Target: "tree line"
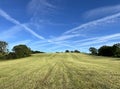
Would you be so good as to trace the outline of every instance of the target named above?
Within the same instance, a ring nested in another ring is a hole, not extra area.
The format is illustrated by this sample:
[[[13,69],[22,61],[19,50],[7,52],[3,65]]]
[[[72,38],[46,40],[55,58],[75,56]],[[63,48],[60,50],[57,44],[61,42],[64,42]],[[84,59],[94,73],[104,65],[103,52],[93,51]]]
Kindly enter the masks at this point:
[[[43,53],[45,52],[38,51],[34,51],[30,49],[30,48],[25,45],[17,45],[13,47],[12,52],[9,52],[8,48],[7,50],[8,44],[8,43],[4,41],[0,41],[0,58],[8,59],[12,59],[26,57],[30,56],[32,54],[39,53]],[[90,47],[89,50],[90,51],[92,55],[104,56],[113,57],[120,57],[120,43],[116,43],[118,44],[115,44],[111,46],[107,46],[105,45],[101,47],[98,49],[94,47]],[[71,51],[69,50],[65,50],[65,53],[80,53],[80,51],[78,50]],[[56,53],[58,53],[57,51]]]
[[[13,59],[27,57],[31,55],[32,54],[39,53],[43,53],[45,52],[35,51],[31,50],[30,48],[25,45],[19,44],[21,45],[17,45],[12,48],[12,52],[9,52],[8,48],[7,50],[8,44],[8,43],[4,41],[0,41],[0,58],[5,59]]]
[[[120,43],[116,43],[118,44],[115,44],[111,46],[109,46],[105,45],[101,47],[98,49],[97,49],[94,47],[90,47],[89,50],[90,51],[92,55],[104,56],[113,57],[120,57]]]
[[[80,51],[78,50],[71,51],[69,50],[65,50],[65,53],[80,53]]]

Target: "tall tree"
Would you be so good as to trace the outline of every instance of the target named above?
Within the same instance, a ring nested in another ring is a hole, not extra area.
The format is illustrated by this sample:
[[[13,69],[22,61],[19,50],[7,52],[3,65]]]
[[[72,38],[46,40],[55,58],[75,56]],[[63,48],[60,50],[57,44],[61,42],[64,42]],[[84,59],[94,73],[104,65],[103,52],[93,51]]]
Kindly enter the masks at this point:
[[[7,50],[8,43],[4,41],[0,41],[0,53],[5,53]]]

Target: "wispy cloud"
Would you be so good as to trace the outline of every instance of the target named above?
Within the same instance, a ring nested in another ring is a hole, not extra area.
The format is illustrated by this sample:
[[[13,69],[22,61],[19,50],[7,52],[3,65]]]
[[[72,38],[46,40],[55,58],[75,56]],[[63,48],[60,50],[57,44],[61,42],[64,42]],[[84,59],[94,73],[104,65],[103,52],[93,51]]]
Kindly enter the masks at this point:
[[[54,44],[59,45],[70,47],[74,47],[67,44],[65,44],[58,42],[60,43],[56,42],[55,42],[51,40],[51,41],[46,39],[33,31],[33,30],[28,27],[24,24],[21,24],[20,22],[13,18],[4,11],[1,9],[0,10],[0,15],[4,18],[13,23],[21,27],[22,27],[27,31],[36,37],[45,41],[47,45],[49,43],[50,43]]]
[[[56,42],[60,41],[63,41],[68,40],[72,38],[81,36],[83,34],[74,34],[72,35],[62,35],[58,37],[54,37],[54,38],[50,40],[52,41],[56,41],[54,42],[58,41]]]
[[[7,40],[13,38],[15,38],[17,33],[18,33],[22,30],[20,26],[16,25],[12,27],[6,30],[5,30],[2,32],[0,34],[1,38],[0,36],[0,40]],[[9,34],[9,35],[8,36],[8,34]]]
[[[77,46],[87,46],[94,45],[98,44],[112,41],[117,40],[119,40],[120,38],[120,33],[116,33],[116,34],[109,35],[98,37],[92,38],[81,40],[75,42],[76,45],[77,43]]]
[[[102,43],[115,40],[118,39],[120,39],[120,33],[109,35],[104,36],[100,37],[91,38],[87,39],[79,40],[79,39],[75,41],[69,41],[70,39],[80,37],[85,35],[81,33],[80,32],[88,30],[91,27],[97,26],[99,25],[106,24],[110,23],[114,21],[120,17],[120,13],[114,14],[110,16],[107,16],[101,19],[96,20],[86,23],[74,28],[69,30],[66,32],[65,32],[61,35],[57,37],[55,37],[51,39],[46,39],[42,36],[38,34],[31,29],[26,25],[21,23],[17,20],[13,18],[4,11],[1,8],[0,11],[0,16],[1,16],[11,22],[18,26],[23,28],[34,36],[40,39],[41,40],[42,38],[42,42],[38,41],[34,44],[30,44],[33,46],[36,46],[36,44],[38,48],[40,44],[41,47],[51,46],[49,45],[53,44],[55,45],[47,50],[53,50],[58,49],[62,47],[64,48],[65,47],[76,49],[76,47],[88,46],[93,45],[97,45],[98,43]],[[15,45],[19,43],[21,44],[22,43],[28,43],[31,41],[29,40],[24,40],[26,41],[22,41],[11,44],[11,46]],[[50,5],[44,5],[51,8],[55,8]],[[2,33],[5,34],[8,32],[6,30],[6,33]],[[37,2],[37,0],[32,0],[35,1]],[[18,29],[17,33],[19,31]]]
[[[9,44],[9,48],[12,49],[12,47],[13,47],[20,44],[28,45],[31,41],[32,40],[24,40],[15,42]]]
[[[83,14],[85,18],[89,19],[89,18],[102,17],[106,16],[107,15],[115,14],[120,12],[120,3],[119,5],[109,6],[102,7],[98,8],[88,11]]]
[[[91,27],[98,26],[98,25],[107,24],[113,22],[113,20],[115,20],[119,18],[120,17],[120,13],[115,14],[110,16],[107,16],[101,19],[96,20],[86,23],[74,28],[67,31],[62,34],[74,34],[75,32],[75,34],[80,32],[81,30],[81,32],[85,30],[86,28],[87,30]]]
[[[7,20],[15,24],[20,26],[21,27],[22,27],[27,31],[29,32],[36,37],[43,40],[44,38],[45,40],[45,38],[36,33],[31,29],[29,28],[25,25],[20,23],[20,22],[13,18],[4,11],[1,9],[0,10],[0,15]]]
[[[33,14],[33,16],[43,15],[48,14],[50,14],[56,7],[56,6],[52,4],[47,0],[31,0],[28,5],[28,9],[29,13]]]
[[[58,25],[64,25],[61,23],[56,23],[52,21],[51,20],[51,16],[55,15],[57,10],[57,6],[51,3],[52,2],[56,2],[56,0],[51,0],[53,1],[47,0],[30,0],[30,1],[27,6],[28,11],[32,16],[30,20],[32,24],[30,24],[34,26],[39,30],[42,26],[44,28],[49,25],[51,26]]]

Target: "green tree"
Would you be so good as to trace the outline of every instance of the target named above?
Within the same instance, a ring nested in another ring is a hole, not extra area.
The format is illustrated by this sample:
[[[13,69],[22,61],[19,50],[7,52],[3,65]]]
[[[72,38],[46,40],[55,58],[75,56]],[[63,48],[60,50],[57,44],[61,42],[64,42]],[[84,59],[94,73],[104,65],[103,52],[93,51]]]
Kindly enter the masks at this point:
[[[74,50],[74,53],[80,53],[80,51],[78,50]]]
[[[97,55],[98,54],[98,50],[96,48],[92,47],[90,47],[89,50],[90,51],[92,55]]]
[[[115,44],[111,47],[113,47],[114,55],[116,57],[120,57],[120,43],[116,43],[118,44]]]
[[[114,56],[114,51],[112,46],[103,46],[99,48],[98,53],[99,55],[104,56]]]
[[[69,53],[71,51],[67,50],[66,49],[65,53]]]
[[[8,43],[4,41],[0,41],[0,53],[2,53],[2,54],[8,51],[7,50]]]
[[[12,50],[14,51],[12,52],[15,52],[17,58],[25,57],[30,56],[31,52],[30,48],[29,48],[25,45],[16,45],[18,46],[14,46]]]

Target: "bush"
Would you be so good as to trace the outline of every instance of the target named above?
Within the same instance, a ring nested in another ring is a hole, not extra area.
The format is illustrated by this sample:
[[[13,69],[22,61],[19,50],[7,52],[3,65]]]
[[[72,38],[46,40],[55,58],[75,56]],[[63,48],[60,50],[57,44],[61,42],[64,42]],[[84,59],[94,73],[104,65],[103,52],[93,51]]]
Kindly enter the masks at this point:
[[[89,50],[90,51],[92,55],[97,55],[98,54],[98,50],[96,48],[92,47],[90,47]]]
[[[15,54],[13,55],[16,55],[16,58],[20,58],[30,56],[31,52],[30,48],[29,48],[25,45],[16,45],[18,46],[14,46],[13,49],[13,50]]]
[[[99,48],[98,53],[98,55],[103,56],[114,56],[114,54],[113,47],[109,46],[101,46],[103,47]]]
[[[10,52],[9,54],[5,56],[5,59],[13,59],[17,58],[16,54],[14,52]]]
[[[69,53],[71,51],[67,50],[66,49],[65,53]]]
[[[72,52],[76,53],[80,53],[80,51],[79,50],[75,50]]]

